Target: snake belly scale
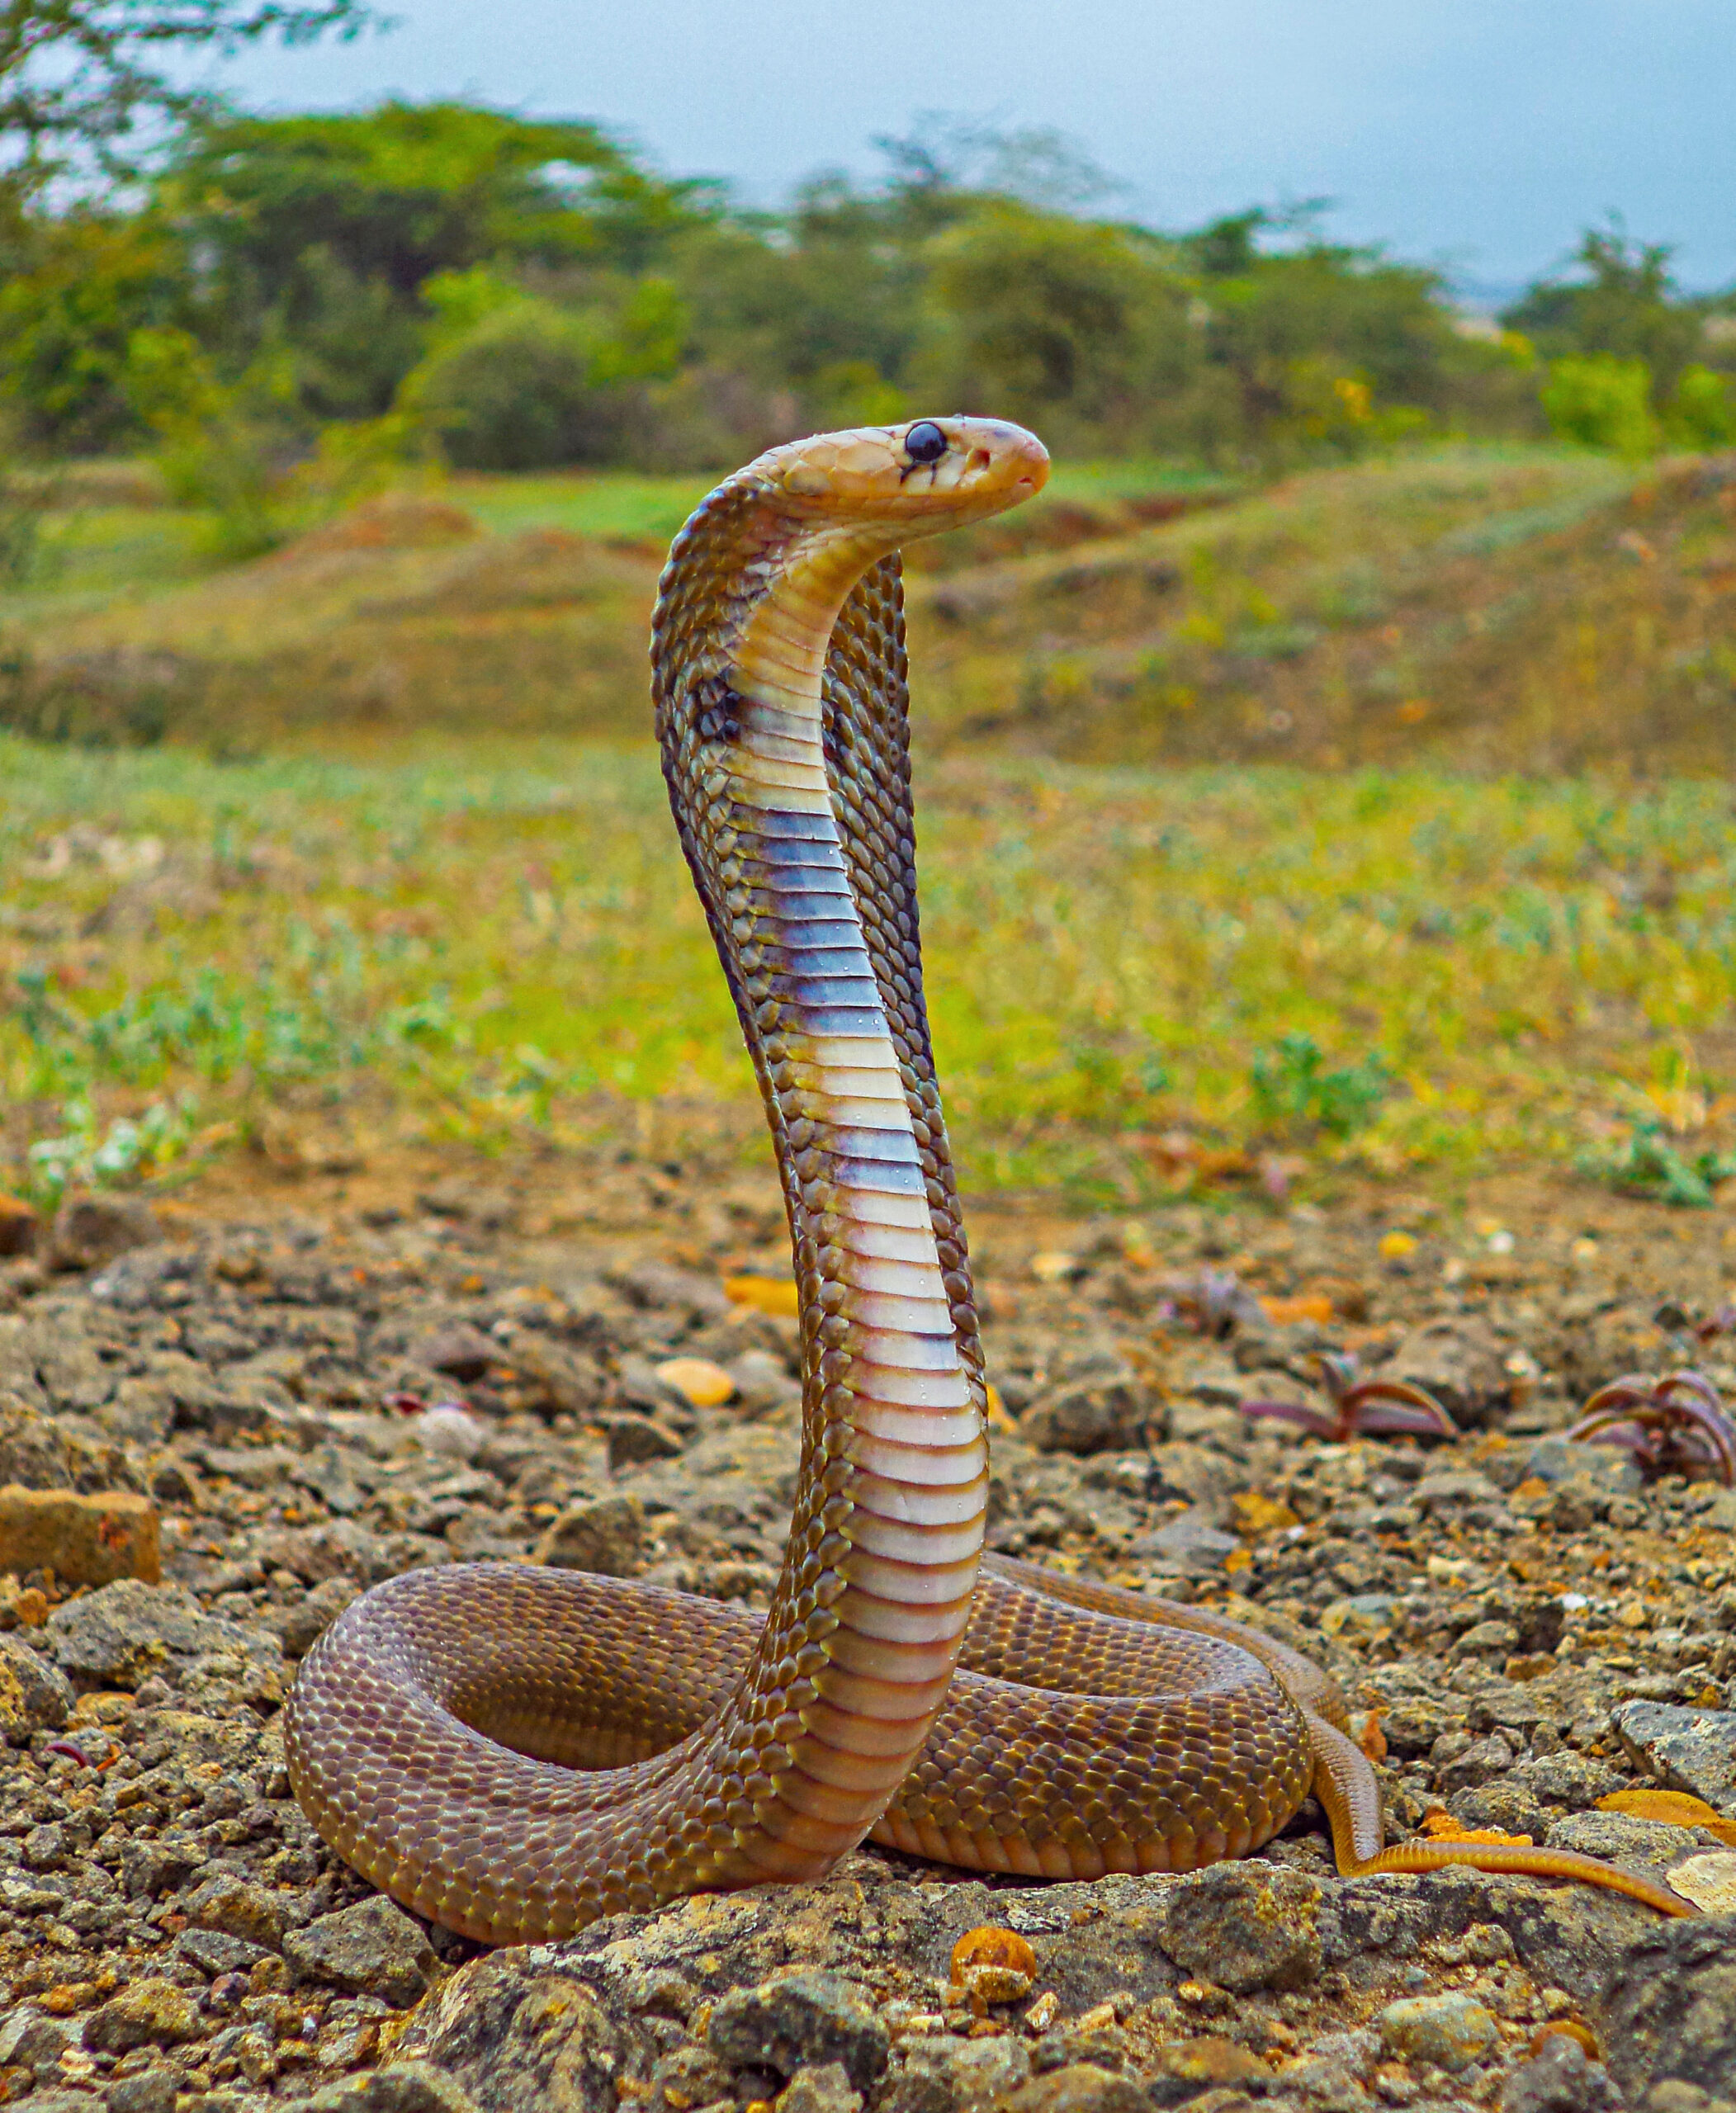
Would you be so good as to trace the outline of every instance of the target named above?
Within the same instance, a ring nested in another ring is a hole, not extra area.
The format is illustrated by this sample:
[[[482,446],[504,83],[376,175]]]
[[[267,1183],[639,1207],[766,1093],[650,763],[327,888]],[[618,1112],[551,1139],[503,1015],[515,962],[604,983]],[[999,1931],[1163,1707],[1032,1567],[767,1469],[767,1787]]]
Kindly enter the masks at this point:
[[[1192,1869],[1269,1841],[1313,1792],[1328,1815],[1341,1871],[1425,1870],[1454,1862],[1612,1884],[1672,1913],[1687,1905],[1661,1885],[1568,1853],[1507,1844],[1419,1841],[1384,1851],[1380,1793],[1332,1682],[1305,1658],[1221,1617],[982,1553],[988,1479],[982,1351],[924,1000],[915,883],[900,547],[913,538],[987,517],[1041,488],[1048,458],[1034,437],[1005,423],[955,417],[816,437],[773,450],[726,481],[700,506],[670,551],[652,624],[653,695],[670,805],[761,1086],[791,1227],[802,1344],[802,1458],[785,1561],[766,1616],[641,1584],[514,1564],[452,1566],[391,1578],[349,1607],[305,1659],[285,1714],[291,1782],[322,1836],[368,1879],[442,1926],[490,1942],[538,1940],[689,1892],[816,1878],[864,1837],[965,1867],[1056,1879]]]

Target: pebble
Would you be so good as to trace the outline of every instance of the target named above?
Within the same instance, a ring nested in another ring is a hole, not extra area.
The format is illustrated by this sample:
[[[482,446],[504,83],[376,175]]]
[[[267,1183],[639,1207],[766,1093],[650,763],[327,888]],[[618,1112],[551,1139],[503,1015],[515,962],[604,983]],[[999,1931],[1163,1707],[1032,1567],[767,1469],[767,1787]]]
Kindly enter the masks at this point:
[[[854,2087],[842,2063],[835,2062],[801,2069],[773,2102],[777,2113],[859,2113],[863,2102],[862,2093]]]
[[[545,1530],[535,1545],[532,1560],[543,1564],[618,1577],[637,1576],[645,1567],[646,1539],[643,1504],[636,1496],[618,1495],[570,1506]]]
[[[1383,2044],[1389,2053],[1403,2059],[1431,2063],[1455,2074],[1465,2069],[1486,2055],[1499,2040],[1497,2021],[1485,2007],[1467,1995],[1455,1992],[1403,1999],[1388,2005],[1379,2014],[1378,2024]]]
[[[856,2090],[867,2092],[887,2068],[890,2037],[866,1990],[837,1974],[800,1969],[772,1977],[755,1988],[732,1990],[715,2005],[707,2029],[707,2043],[719,2059],[736,2068],[764,2064],[789,2076],[804,2064],[840,2063]]]
[[[1323,1955],[1318,1917],[1322,1889],[1317,1881],[1300,1873],[1267,1865],[1232,1862],[1213,1865],[1179,1881],[1169,1896],[1160,1936],[1164,1950],[1190,1974],[1237,1992],[1305,1988],[1319,1976]]]
[[[52,1662],[12,1636],[0,1633],[0,1736],[12,1744],[22,1744],[35,1732],[62,1728],[75,1702],[72,1686]]]
[[[49,1240],[49,1260],[54,1269],[73,1270],[99,1269],[125,1251],[154,1245],[163,1236],[155,1213],[143,1199],[117,1195],[73,1193],[64,1198],[56,1213]]]
[[[1736,1710],[1699,1709],[1644,1700],[1625,1702],[1613,1713],[1611,1723],[1626,1752],[1666,1788],[1686,1791],[1702,1799],[1724,1814],[1736,1817]]]
[[[148,1977],[136,1981],[88,2015],[83,2027],[83,2044],[89,2051],[119,2054],[144,2045],[173,2047],[198,2040],[205,2030],[198,2004],[187,1990],[163,1978]]]
[[[284,1936],[281,1950],[289,1964],[308,1979],[324,1982],[352,1992],[378,1996],[395,2008],[409,2007],[425,1992],[433,1973],[433,1957],[423,1927],[384,1895],[376,1895],[315,1920]]]
[[[736,1380],[731,1372],[711,1359],[694,1357],[676,1357],[657,1364],[653,1368],[659,1381],[679,1392],[693,1407],[706,1408],[721,1406],[732,1400],[736,1392]]]

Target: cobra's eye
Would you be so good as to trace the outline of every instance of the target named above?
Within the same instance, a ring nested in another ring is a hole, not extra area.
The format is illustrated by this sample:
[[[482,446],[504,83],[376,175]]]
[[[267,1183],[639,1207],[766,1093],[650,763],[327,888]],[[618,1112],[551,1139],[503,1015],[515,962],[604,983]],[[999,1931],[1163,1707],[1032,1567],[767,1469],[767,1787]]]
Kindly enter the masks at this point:
[[[912,462],[925,466],[938,461],[947,451],[948,442],[945,435],[938,425],[929,421],[921,421],[911,427],[906,434],[905,446],[907,455]]]

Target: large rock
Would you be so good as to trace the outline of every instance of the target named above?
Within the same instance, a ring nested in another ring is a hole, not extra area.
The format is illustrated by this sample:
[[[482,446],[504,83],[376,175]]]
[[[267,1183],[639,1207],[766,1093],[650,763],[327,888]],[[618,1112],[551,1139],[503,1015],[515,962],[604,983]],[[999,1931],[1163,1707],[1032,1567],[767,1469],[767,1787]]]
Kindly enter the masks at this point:
[[[1593,2022],[1611,2071],[1620,2085],[1636,2102],[1658,2084],[1672,2081],[1727,2096],[1736,2082],[1736,1915],[1671,1921],[1653,1927],[1620,1956],[1593,2010]]]
[[[71,1586],[103,1586],[123,1578],[136,1578],[154,1586],[162,1576],[158,1510],[149,1498],[130,1491],[114,1491],[84,1495],[73,1491],[40,1490],[0,1485],[0,1568],[18,1574],[37,1568],[51,1569],[59,1581]]]

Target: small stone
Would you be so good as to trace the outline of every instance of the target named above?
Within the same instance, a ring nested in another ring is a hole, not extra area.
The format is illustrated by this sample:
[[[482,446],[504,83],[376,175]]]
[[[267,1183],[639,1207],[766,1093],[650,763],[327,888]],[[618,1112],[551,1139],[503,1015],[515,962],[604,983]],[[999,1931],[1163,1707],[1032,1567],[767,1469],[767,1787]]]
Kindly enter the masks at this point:
[[[286,1657],[297,1661],[306,1655],[317,1638],[357,1596],[357,1587],[351,1579],[340,1576],[326,1579],[291,1608],[268,1610],[263,1619],[279,1638]]]
[[[534,1562],[619,1577],[636,1576],[646,1567],[646,1542],[643,1506],[636,1497],[619,1494],[568,1508],[542,1534],[532,1552]]]
[[[78,1193],[64,1198],[55,1217],[49,1245],[49,1263],[58,1269],[78,1270],[100,1268],[127,1250],[154,1245],[163,1236],[154,1212],[140,1198]]]
[[[703,1408],[721,1406],[731,1401],[736,1391],[736,1381],[729,1371],[711,1359],[683,1355],[660,1362],[654,1367],[657,1379],[681,1395],[694,1407]]]
[[[949,1960],[949,1975],[953,1983],[990,2003],[1019,2001],[1029,1992],[1038,1968],[1029,1941],[1014,1931],[986,1925],[967,1932],[953,1945]]]
[[[351,1993],[377,1995],[395,2007],[404,2008],[418,2001],[430,1983],[434,1958],[422,1926],[382,1894],[318,1918],[285,1937],[281,1950],[291,1966],[306,1978],[326,1982]]]
[[[35,1731],[62,1729],[74,1704],[72,1685],[53,1663],[11,1635],[0,1634],[0,1736],[12,1744],[24,1744]]]
[[[1455,1992],[1402,2000],[1388,2005],[1379,2014],[1378,2023],[1384,2046],[1388,2053],[1403,2059],[1431,2063],[1455,2074],[1472,2065],[1492,2049],[1498,2039],[1497,2022],[1488,2009],[1468,1996]]]
[[[1317,1978],[1322,1965],[1322,1941],[1317,1918],[1322,1890],[1316,1881],[1300,1872],[1266,1866],[1223,1862],[1182,1879],[1169,1895],[1160,1941],[1164,1951],[1189,1974],[1239,1993],[1265,1988],[1298,1989]]]
[[[160,2068],[143,2071],[111,2083],[104,2102],[106,2113],[175,2113],[181,2079],[177,2073]]]
[[[83,1495],[67,1490],[39,1491],[9,1485],[0,1488],[0,1567],[18,1574],[36,1568],[52,1568],[57,1577],[71,1586],[102,1586],[122,1578],[137,1578],[154,1585],[161,1577],[158,1520],[155,1506],[148,1497],[123,1491]]]
[[[119,2054],[144,2045],[175,2046],[199,2040],[204,2030],[198,2005],[187,1992],[167,1979],[150,1976],[135,1982],[86,2016],[82,2040],[88,2051]]]
[[[859,2113],[863,2103],[862,2093],[854,2088],[842,2064],[835,2062],[800,2070],[774,2102],[777,2113]]]
[[[996,2113],[1150,2113],[1152,2101],[1146,2091],[1128,2079],[1091,2063],[1077,2063],[1034,2078],[998,2101]]]
[[[286,2113],[476,2113],[475,2101],[456,2079],[429,2064],[416,2059],[344,2079],[320,2089],[310,2098],[294,2100]]]
[[[1423,1388],[1438,1401],[1462,1429],[1496,1423],[1507,1406],[1512,1383],[1501,1345],[1482,1327],[1455,1320],[1432,1321],[1414,1329],[1402,1339],[1389,1361],[1381,1367],[1381,1377],[1399,1379]]]
[[[1707,1710],[1636,1699],[1620,1705],[1612,1714],[1611,1722],[1629,1756],[1667,1788],[1690,1792],[1727,1815],[1736,1815],[1736,1710]]]
[[[33,1253],[40,1229],[37,1213],[27,1203],[9,1194],[0,1193],[0,1257],[9,1258]]]
[[[1620,2113],[1620,2099],[1606,2068],[1591,2060],[1577,2040],[1562,2033],[1548,2037],[1536,2054],[1514,2073],[1507,2083],[1500,2101],[1501,2113]]]
[[[1270,2082],[1272,2073],[1268,2065],[1246,2047],[1226,2038],[1210,2035],[1169,2043],[1156,2049],[1149,2087],[1153,2101],[1160,2106],[1185,2104],[1213,2087]]]
[[[480,1380],[493,1364],[509,1362],[499,1345],[467,1323],[460,1323],[442,1329],[414,1344],[409,1353],[412,1362],[465,1383]]]
[[[1138,1557],[1160,1558],[1169,1566],[1200,1573],[1222,1570],[1227,1558],[1242,1546],[1239,1539],[1213,1526],[1205,1508],[1195,1505],[1153,1531],[1138,1536],[1129,1552]]]
[[[803,2065],[840,2063],[855,2088],[866,2092],[887,2068],[891,2039],[864,1989],[841,1975],[825,1971],[797,1969],[773,1976],[754,1988],[731,1990],[716,2003],[707,2029],[707,2043],[719,2059],[736,2068],[769,2067],[788,2077]]]
[[[1695,1903],[1705,1914],[1720,1916],[1736,1915],[1736,1851],[1725,1850],[1696,1855],[1670,1869],[1669,1883],[1672,1888]]]
[[[259,1632],[205,1614],[185,1588],[128,1579],[114,1582],[54,1609],[46,1624],[47,1636],[57,1662],[78,1690],[134,1690],[158,1670],[209,1653],[233,1652],[248,1658],[263,1658],[268,1650],[281,1676],[281,1656]]]
[[[1031,2054],[1025,2043],[1002,2032],[983,2038],[962,2040],[946,2034],[905,2041],[903,2073],[877,2096],[875,2113],[978,2113],[1025,2082],[1031,2073]]]
[[[187,1906],[187,1918],[196,1928],[222,1932],[255,1946],[274,1951],[281,1949],[288,1922],[286,1901],[265,1888],[226,1873],[203,1884]]]
[[[612,1473],[623,1467],[677,1457],[684,1449],[683,1439],[664,1424],[648,1416],[626,1411],[603,1418],[607,1438],[607,1458]]]
[[[1019,1419],[1020,1434],[1040,1452],[1064,1452],[1082,1455],[1127,1450],[1144,1443],[1151,1426],[1161,1420],[1150,1392],[1130,1375],[1067,1385],[1035,1402]]]

